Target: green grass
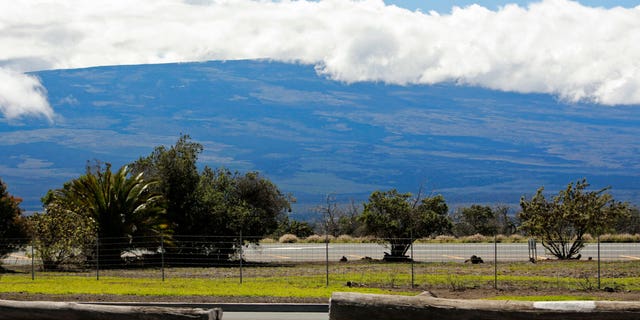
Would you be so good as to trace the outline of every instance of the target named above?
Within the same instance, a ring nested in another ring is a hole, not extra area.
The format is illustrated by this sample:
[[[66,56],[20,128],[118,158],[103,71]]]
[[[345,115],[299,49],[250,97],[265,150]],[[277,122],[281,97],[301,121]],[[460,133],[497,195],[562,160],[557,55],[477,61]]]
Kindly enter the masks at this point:
[[[113,277],[102,277],[98,280],[89,277],[67,276],[40,274],[36,279],[32,280],[21,275],[4,275],[0,280],[0,292],[6,293],[13,292],[19,292],[35,294],[87,294],[98,295],[103,294],[153,296],[207,296],[282,297],[309,298],[329,298],[334,291],[348,291],[366,293],[415,295],[415,292],[405,291],[396,291],[380,288],[347,288],[336,284],[326,287],[324,280],[318,277],[259,278],[253,278],[241,285],[237,279],[214,279],[180,278],[166,279],[163,283],[161,279]]]
[[[463,291],[478,288],[491,289],[494,285],[494,265],[490,263],[475,265],[456,262],[438,263],[415,263],[413,281],[417,288],[411,288],[411,265],[407,263],[395,263],[352,261],[345,263],[331,263],[330,268],[330,286],[326,286],[326,266],[320,263],[296,264],[273,266],[268,265],[248,267],[244,269],[243,285],[239,283],[239,269],[230,267],[208,268],[170,268],[165,270],[166,282],[161,280],[160,269],[102,270],[100,280],[96,280],[94,272],[37,272],[35,281],[31,281],[31,274],[26,270],[4,273],[0,279],[0,293],[22,292],[36,294],[101,294],[155,296],[212,296],[245,297],[329,298],[334,291],[348,291],[368,293],[414,295],[424,290],[438,290]],[[592,261],[546,261],[535,264],[520,262],[498,264],[498,287],[508,292],[525,296],[517,299],[526,299],[537,291],[543,291],[552,300],[562,300],[564,296],[554,296],[554,290],[561,295],[571,292],[570,300],[581,299],[581,292],[587,300],[597,293],[597,264]],[[601,288],[609,287],[619,292],[640,291],[640,261],[611,261],[602,263]],[[548,299],[535,295],[535,300]],[[504,299],[516,299],[506,295]]]

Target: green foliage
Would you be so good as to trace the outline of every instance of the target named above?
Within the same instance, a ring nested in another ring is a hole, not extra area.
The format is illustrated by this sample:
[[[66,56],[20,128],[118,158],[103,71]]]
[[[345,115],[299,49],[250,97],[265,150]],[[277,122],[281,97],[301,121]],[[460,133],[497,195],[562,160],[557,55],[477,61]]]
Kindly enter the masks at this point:
[[[520,204],[522,210],[519,214],[519,218],[522,222],[521,229],[532,236],[541,238],[543,246],[559,259],[570,259],[576,257],[584,246],[584,234],[589,233],[597,235],[602,234],[614,226],[614,222],[621,218],[629,215],[628,206],[624,203],[616,202],[610,194],[605,192],[610,188],[606,188],[596,191],[586,191],[590,184],[584,179],[575,183],[570,183],[565,190],[561,190],[550,202],[543,195],[544,187],[539,188],[535,195],[529,200],[522,197]]]
[[[619,217],[615,223],[615,232],[619,234],[640,234],[640,209],[637,207],[631,207],[630,210],[630,214]]]
[[[193,142],[188,135],[182,135],[173,147],[158,146],[149,157],[138,159],[132,166],[135,172],[142,172],[158,181],[155,190],[163,194],[167,204],[167,220],[174,234],[175,246],[171,242],[167,248],[169,257],[174,254],[188,265],[190,259],[212,259],[212,262],[230,259],[235,253],[240,233],[244,234],[243,241],[258,242],[261,237],[275,232],[283,218],[286,210],[290,210],[291,196],[283,194],[273,183],[256,172],[242,174],[222,168],[216,169],[205,167],[200,174],[197,168],[198,157],[203,149],[201,144]]]
[[[172,228],[175,234],[193,234],[193,230],[199,228],[199,221],[195,216],[198,212],[198,199],[197,189],[200,182],[200,176],[196,165],[198,156],[202,152],[203,148],[201,144],[192,141],[189,135],[181,135],[176,144],[168,148],[159,145],[148,157],[140,158],[131,165],[133,174],[143,173],[146,178],[158,182],[153,186],[153,190],[163,195],[166,202],[166,219],[172,223]]]
[[[284,213],[290,209],[290,196],[283,194],[273,183],[256,172],[250,172],[243,175],[237,172],[233,173],[226,169],[213,170],[207,167],[203,170],[198,188],[199,210],[199,218],[215,223],[215,225],[208,225],[194,234],[209,234],[213,232],[217,235],[236,236],[241,230],[245,235],[262,236],[273,233],[278,227],[280,221],[285,218]],[[198,224],[202,225],[201,219]]]
[[[280,223],[276,231],[274,232],[273,236],[278,237],[287,234],[292,234],[297,237],[304,238],[308,237],[314,234],[313,227],[307,222],[302,221],[292,220],[285,216]]]
[[[478,234],[488,236],[498,234],[509,235],[515,233],[515,224],[512,218],[508,214],[508,208],[504,206],[490,207],[491,206],[471,205],[473,206],[461,208],[457,210],[453,217],[455,222],[453,231],[456,236],[468,236]]]
[[[159,235],[165,231],[165,225],[163,221],[164,209],[164,200],[162,195],[153,191],[154,182],[150,182],[144,179],[142,174],[132,175],[129,166],[123,166],[115,173],[111,171],[111,164],[106,164],[104,168],[99,164],[94,167],[87,167],[86,174],[65,184],[63,188],[52,191],[51,195],[45,199],[47,205],[55,205],[60,208],[61,212],[70,212],[90,218],[95,222],[102,242],[107,250],[100,250],[100,260],[119,261],[121,253],[130,248],[141,248],[136,242],[144,236]],[[131,239],[128,243],[123,243],[122,238]]]
[[[45,206],[45,213],[39,213],[35,214],[29,218],[29,223],[32,235],[34,247],[37,253],[37,257],[41,259],[45,270],[53,270],[61,268],[62,266],[73,267],[79,267],[85,264],[95,245],[96,231],[97,227],[93,219],[86,215],[81,214],[76,210],[67,210],[54,201]]]
[[[0,179],[0,258],[20,248],[27,240],[26,225],[24,219],[21,215],[22,212],[19,206],[21,199],[13,196],[8,193],[6,184]]]
[[[451,223],[447,216],[448,208],[444,199],[441,195],[419,199],[412,199],[411,193],[399,193],[396,189],[386,191],[375,191],[370,195],[368,203],[364,203],[364,210],[361,218],[367,233],[389,242],[391,252],[384,258],[390,260],[402,259],[415,238],[427,237],[447,231],[451,228]]]

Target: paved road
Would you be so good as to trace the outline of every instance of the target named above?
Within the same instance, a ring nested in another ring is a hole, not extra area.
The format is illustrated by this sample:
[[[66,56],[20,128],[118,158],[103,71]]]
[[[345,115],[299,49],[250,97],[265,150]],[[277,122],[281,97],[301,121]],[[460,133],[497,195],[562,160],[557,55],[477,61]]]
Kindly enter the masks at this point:
[[[250,246],[244,249],[244,256],[247,261],[262,262],[300,262],[325,261],[327,253],[327,246],[323,244],[263,244],[259,246]],[[486,261],[494,261],[494,243],[473,243],[463,244],[457,243],[455,244],[415,244],[413,251],[413,256],[416,261],[425,262],[440,262],[463,261],[474,255],[482,257]],[[344,256],[349,260],[357,260],[367,257],[381,259],[388,250],[382,244],[342,244],[330,243],[328,249],[328,257],[330,261],[337,261]],[[640,243],[602,243],[601,250],[601,260],[640,260]],[[528,245],[523,243],[515,244],[497,244],[498,261],[528,261],[529,257]],[[14,252],[2,261],[6,265],[31,265],[31,259],[23,252]],[[583,259],[590,257],[597,259],[597,244],[588,244],[581,252]],[[552,255],[546,254],[542,244],[537,244],[537,250],[538,258],[552,258]]]
[[[323,244],[264,244],[259,246],[246,248],[244,252],[245,259],[252,261],[272,262],[277,261],[322,261],[326,259],[327,253],[327,246]],[[413,251],[413,256],[416,261],[433,262],[463,261],[473,255],[477,255],[488,261],[494,260],[495,245],[491,243],[477,243],[461,244],[415,244]],[[332,243],[328,245],[328,256],[330,261],[337,261],[343,256],[350,260],[355,260],[369,257],[380,260],[388,249],[379,244],[336,244]],[[606,243],[601,245],[600,255],[602,260],[640,260],[640,244],[634,243]],[[498,261],[527,261],[529,257],[528,243],[518,243],[516,244],[497,244]],[[587,244],[581,253],[583,258],[591,257],[597,259],[597,244]],[[537,248],[538,258],[553,257],[546,253],[543,246],[538,243]]]

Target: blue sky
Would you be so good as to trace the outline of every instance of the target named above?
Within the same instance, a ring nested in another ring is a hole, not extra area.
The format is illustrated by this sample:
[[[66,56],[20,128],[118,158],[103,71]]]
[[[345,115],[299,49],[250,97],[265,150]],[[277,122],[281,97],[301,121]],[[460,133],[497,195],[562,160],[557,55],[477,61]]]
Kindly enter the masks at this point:
[[[395,5],[412,10],[420,10],[424,12],[434,10],[440,13],[450,13],[452,6],[464,7],[474,4],[478,4],[487,8],[494,10],[507,4],[517,4],[521,6],[525,6],[534,1],[514,1],[492,0],[476,1],[478,0],[385,0],[385,3]],[[640,5],[640,2],[636,0],[623,0],[619,1],[599,0],[580,0],[579,3],[590,6],[597,7],[602,7],[609,8],[617,6],[628,7],[626,8],[633,7]]]

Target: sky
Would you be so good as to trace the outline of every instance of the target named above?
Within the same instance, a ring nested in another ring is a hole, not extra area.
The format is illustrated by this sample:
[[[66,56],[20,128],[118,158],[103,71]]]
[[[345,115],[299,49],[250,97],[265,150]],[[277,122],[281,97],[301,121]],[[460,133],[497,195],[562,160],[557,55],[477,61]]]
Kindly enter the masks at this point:
[[[402,85],[452,83],[510,92],[549,94],[567,102],[588,102],[603,106],[640,105],[640,8],[635,2],[583,0],[585,4],[567,0],[545,0],[538,2],[521,2],[478,1],[477,6],[468,1],[431,1],[333,0],[311,1],[189,0],[90,1],[76,0],[27,0],[23,1],[4,1],[0,6],[0,124],[10,125],[8,120],[25,117],[35,117],[54,124],[56,113],[47,97],[47,88],[29,72],[56,69],[69,69],[96,66],[246,59],[265,59],[314,65],[318,75],[346,83],[368,81]]]
[[[339,84],[383,84],[405,86],[413,91],[418,84],[437,91],[438,85],[491,89],[496,94],[539,94],[559,103],[558,112],[549,118],[553,123],[573,123],[565,126],[545,126],[545,117],[533,121],[529,118],[551,113],[549,103],[543,108],[537,102],[518,104],[518,114],[527,114],[527,119],[514,119],[508,107],[491,105],[492,97],[485,97],[482,109],[457,110],[459,103],[446,104],[457,124],[471,122],[490,139],[505,139],[517,131],[516,146],[522,141],[543,145],[547,153],[603,162],[602,167],[618,166],[615,170],[634,170],[636,113],[627,111],[640,105],[640,1],[564,0],[521,1],[369,0],[272,1],[268,0],[24,0],[0,1],[0,140],[35,140],[27,128],[31,124],[48,140],[63,140],[92,150],[97,141],[85,132],[70,129],[70,115],[61,111],[82,113],[73,97],[65,97],[44,84],[42,71],[108,66],[258,59],[311,66],[318,79],[327,79]],[[333,114],[331,118],[366,119],[362,125],[373,123],[388,114],[364,115],[342,106],[343,110],[330,109],[336,106],[319,106],[318,114]],[[407,116],[389,131],[394,133],[409,129],[437,131],[439,127],[432,121],[426,129],[420,121],[438,116],[422,109],[423,117]],[[19,156],[21,172],[34,174],[34,169],[53,167],[52,160]],[[497,115],[507,123],[495,138],[484,117]],[[563,142],[529,133],[548,130],[556,134],[568,132]],[[106,116],[91,121],[97,128],[119,120]],[[93,130],[129,139],[126,133],[106,130]],[[450,155],[450,148],[439,155],[466,160],[466,155]],[[1,153],[10,154],[11,141],[2,145]],[[610,136],[622,137],[618,144],[606,144]],[[10,164],[0,163],[0,169],[15,170]],[[149,138],[154,144],[166,141],[155,136]],[[67,131],[63,139],[51,132]],[[595,122],[582,126],[584,118]],[[611,161],[607,155],[624,162]],[[617,148],[625,143],[631,148]]]

